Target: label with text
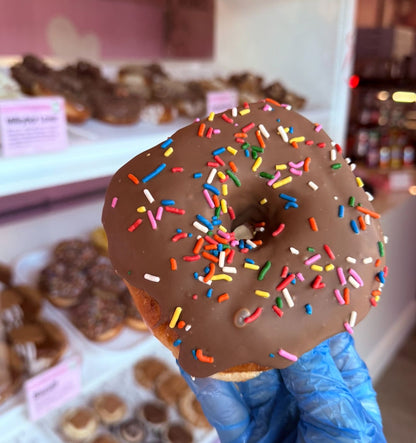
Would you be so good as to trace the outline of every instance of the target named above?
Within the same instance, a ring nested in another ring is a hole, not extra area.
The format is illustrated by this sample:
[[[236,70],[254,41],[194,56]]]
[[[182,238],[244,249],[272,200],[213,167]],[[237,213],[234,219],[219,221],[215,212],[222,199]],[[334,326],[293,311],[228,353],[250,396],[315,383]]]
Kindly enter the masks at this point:
[[[79,394],[81,390],[81,359],[79,355],[75,355],[70,357],[53,367],[33,377],[25,382],[24,388],[29,417],[33,421],[40,419],[52,410],[62,405]]]
[[[67,131],[67,124],[65,110],[65,100],[61,97],[50,96],[52,97],[29,98],[14,100],[8,100],[0,101],[0,122],[1,144],[2,152],[3,156],[11,157],[53,151],[58,151],[67,148],[68,144]]]
[[[226,111],[228,109],[238,106],[238,92],[233,89],[227,89],[220,91],[211,91],[206,94],[206,102],[207,114],[210,114],[211,112],[218,113]]]

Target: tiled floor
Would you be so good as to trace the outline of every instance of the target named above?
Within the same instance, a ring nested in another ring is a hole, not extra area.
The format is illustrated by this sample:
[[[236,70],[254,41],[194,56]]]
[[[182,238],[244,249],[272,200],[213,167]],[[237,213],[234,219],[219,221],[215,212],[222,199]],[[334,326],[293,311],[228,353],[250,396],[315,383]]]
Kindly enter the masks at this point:
[[[378,400],[382,415],[385,435],[388,443],[416,443],[416,328],[400,350],[391,364],[379,380],[375,386],[378,396]]]

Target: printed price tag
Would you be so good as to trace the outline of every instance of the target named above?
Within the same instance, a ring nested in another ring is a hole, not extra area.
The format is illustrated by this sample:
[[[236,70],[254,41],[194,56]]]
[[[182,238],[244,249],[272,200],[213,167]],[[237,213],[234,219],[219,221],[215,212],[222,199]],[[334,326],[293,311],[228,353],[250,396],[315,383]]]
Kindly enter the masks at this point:
[[[33,377],[25,382],[24,388],[29,417],[33,421],[38,420],[52,410],[64,404],[64,403],[78,395],[81,389],[81,360],[80,356],[76,355],[66,359],[55,366]]]
[[[228,90],[216,91],[211,91],[206,94],[206,102],[207,114],[210,114],[211,112],[218,113],[237,106],[238,104],[238,92],[233,89],[226,89]]]
[[[65,103],[63,97],[43,97],[41,98],[32,98],[0,101],[0,126],[2,154],[9,157],[51,151],[55,151],[64,149],[68,146],[67,133],[67,125],[65,111]]]

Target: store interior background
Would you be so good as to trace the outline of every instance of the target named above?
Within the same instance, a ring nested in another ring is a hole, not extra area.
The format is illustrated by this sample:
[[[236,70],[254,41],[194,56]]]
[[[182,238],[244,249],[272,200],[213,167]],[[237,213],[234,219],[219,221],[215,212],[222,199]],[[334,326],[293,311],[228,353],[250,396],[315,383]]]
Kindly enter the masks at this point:
[[[383,213],[383,227],[389,238],[388,259],[391,271],[380,304],[356,330],[357,348],[366,361],[374,381],[385,389],[380,394],[389,442],[414,441],[415,397],[408,385],[412,371],[416,369],[413,331],[416,315],[415,229],[416,211],[416,188],[414,150],[416,146],[416,99],[403,105],[392,100],[394,90],[416,94],[416,6],[414,0],[265,0],[260,3],[247,0],[182,1],[178,0],[96,0],[80,1],[62,0],[20,1],[0,0],[0,60],[2,69],[6,69],[23,54],[30,52],[45,57],[52,63],[71,63],[83,58],[100,65],[108,77],[115,76],[118,67],[126,63],[160,62],[174,76],[182,78],[211,77],[245,71],[260,75],[267,81],[278,81],[306,98],[305,115],[318,120],[328,132],[358,164],[359,171],[373,191]],[[10,186],[10,178],[33,159],[0,159],[0,260],[13,263],[27,251],[27,245],[34,249],[53,245],[56,241],[86,232],[99,224],[103,195],[109,177],[132,153],[132,149],[123,151],[115,162],[112,157],[99,174],[63,169],[43,182],[41,177],[36,177],[34,187],[17,181]],[[94,161],[84,152],[69,165]],[[148,139],[135,133],[135,143],[146,143]],[[404,147],[409,147],[410,160],[403,161]],[[155,137],[168,136],[158,127]],[[32,225],[43,227],[33,236]],[[379,91],[386,91],[385,100],[379,100]],[[394,389],[386,377],[394,378],[396,385]],[[391,372],[397,361],[400,367]]]

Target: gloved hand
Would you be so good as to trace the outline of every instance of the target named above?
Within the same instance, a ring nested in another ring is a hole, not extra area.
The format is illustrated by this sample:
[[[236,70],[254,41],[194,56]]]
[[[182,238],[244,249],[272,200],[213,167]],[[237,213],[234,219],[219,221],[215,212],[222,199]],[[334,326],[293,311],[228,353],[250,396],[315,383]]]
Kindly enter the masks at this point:
[[[352,337],[347,333],[341,333],[324,342],[305,354],[289,367],[282,370],[270,370],[249,381],[238,383],[223,382],[210,378],[194,379],[182,371],[183,375],[200,402],[207,418],[216,429],[222,443],[234,442],[239,443],[254,442],[258,443],[285,442],[362,442],[382,443],[386,441],[382,432],[381,415],[376,401],[376,397],[367,368],[356,352]]]

